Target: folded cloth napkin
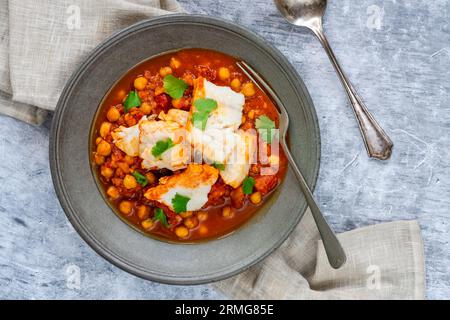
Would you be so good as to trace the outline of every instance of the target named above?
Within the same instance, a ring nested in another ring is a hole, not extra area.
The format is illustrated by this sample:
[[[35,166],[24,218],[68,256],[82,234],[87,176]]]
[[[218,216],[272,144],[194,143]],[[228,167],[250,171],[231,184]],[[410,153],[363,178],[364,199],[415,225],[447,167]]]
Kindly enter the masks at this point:
[[[45,120],[47,111],[54,110],[61,92],[70,75],[96,45],[114,32],[141,20],[159,15],[182,11],[181,6],[174,0],[60,0],[56,1],[46,0],[39,1],[31,0],[0,0],[0,113],[8,115],[33,124],[40,124]]]
[[[344,267],[334,271],[329,265],[309,210],[290,238],[274,253],[262,262],[239,275],[213,285],[231,298],[280,299],[344,299],[420,299],[424,297],[424,260],[420,229],[416,221],[401,221],[363,228],[338,235],[349,257]],[[94,46],[113,32],[145,18],[182,10],[175,0],[70,0],[48,1],[20,0],[0,0],[0,112],[34,124],[42,123],[48,110],[54,110],[59,96],[69,76]]]
[[[338,237],[347,254],[347,263],[337,271],[330,267],[311,213],[308,209],[295,231],[280,248],[259,264],[236,276],[213,285],[225,294],[237,299],[424,299],[425,286],[423,245],[418,221],[397,221],[370,226],[339,234]]]

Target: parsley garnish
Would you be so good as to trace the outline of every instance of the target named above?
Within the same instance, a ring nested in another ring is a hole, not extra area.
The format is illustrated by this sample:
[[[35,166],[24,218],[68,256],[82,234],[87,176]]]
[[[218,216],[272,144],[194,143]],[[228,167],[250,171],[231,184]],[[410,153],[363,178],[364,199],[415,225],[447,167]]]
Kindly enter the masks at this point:
[[[194,101],[194,105],[196,109],[196,110],[193,114],[192,118],[192,122],[196,128],[203,130],[205,130],[207,121],[210,113],[217,108],[217,103],[215,100],[207,98],[208,99],[203,99],[199,98]]]
[[[175,212],[178,213],[186,212],[187,210],[187,204],[190,200],[190,198],[176,193],[176,194],[172,200],[172,205]]]
[[[177,78],[172,75],[168,75],[163,78],[164,88],[165,92],[171,97],[174,99],[178,99],[182,97],[184,93],[185,90],[187,89],[188,85],[184,80]]]
[[[132,91],[127,95],[127,96],[124,102],[124,111],[127,112],[131,109],[131,108],[140,106],[141,104],[141,100],[136,90]]]
[[[136,179],[137,183],[144,187],[148,184],[148,180],[147,180],[146,176],[142,175],[140,172],[134,170],[133,175]]]
[[[153,146],[151,151],[152,155],[156,158],[160,157],[164,152],[171,148],[175,145],[170,137],[165,140],[161,140],[157,141],[155,145]]]
[[[161,208],[156,208],[154,214],[154,219],[160,221],[165,227],[169,227],[167,220],[167,218],[164,212]]]
[[[275,122],[273,121],[268,117],[264,115],[258,117],[255,122],[255,126],[258,130],[258,131],[262,138],[265,142],[270,144],[272,141],[274,134],[273,128],[274,130],[275,128]]]
[[[248,195],[252,194],[254,185],[255,185],[255,181],[254,178],[250,177],[246,177],[243,182],[243,190],[244,194]]]
[[[225,165],[221,163],[213,163],[212,166],[220,171],[226,170],[225,169]]]

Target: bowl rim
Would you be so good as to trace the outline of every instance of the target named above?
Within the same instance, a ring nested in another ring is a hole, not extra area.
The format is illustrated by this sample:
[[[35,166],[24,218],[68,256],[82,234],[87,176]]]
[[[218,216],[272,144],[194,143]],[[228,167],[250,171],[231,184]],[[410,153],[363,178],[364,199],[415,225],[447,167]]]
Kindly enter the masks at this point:
[[[313,169],[314,173],[309,184],[310,190],[314,191],[320,170],[321,148],[321,140],[318,120],[315,108],[309,93],[303,81],[292,65],[282,53],[259,35],[243,26],[222,18],[195,14],[185,14],[181,13],[159,16],[137,22],[112,34],[95,47],[75,70],[67,81],[56,106],[52,121],[49,142],[49,159],[52,179],[57,197],[66,216],[80,237],[98,254],[103,258],[117,267],[127,272],[144,279],[167,284],[183,285],[202,284],[209,283],[225,279],[240,273],[263,260],[277,249],[292,233],[300,221],[307,209],[307,205],[286,233],[270,248],[263,254],[248,264],[227,272],[222,269],[214,273],[210,273],[200,279],[178,278],[167,276],[150,274],[130,264],[101,244],[96,238],[92,236],[78,220],[76,211],[72,206],[64,186],[58,164],[58,134],[62,116],[66,107],[67,99],[78,79],[97,57],[124,37],[145,28],[172,22],[179,22],[208,25],[222,28],[255,43],[269,54],[284,71],[289,72],[289,76],[304,94],[305,103],[310,106],[311,126],[317,139],[317,150],[314,156],[315,164]]]

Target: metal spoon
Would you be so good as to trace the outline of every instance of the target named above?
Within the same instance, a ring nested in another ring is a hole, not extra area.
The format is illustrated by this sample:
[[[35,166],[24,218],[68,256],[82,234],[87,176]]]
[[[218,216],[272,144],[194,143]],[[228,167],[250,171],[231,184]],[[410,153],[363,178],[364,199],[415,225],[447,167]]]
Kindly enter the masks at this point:
[[[287,131],[289,124],[289,119],[287,111],[283,104],[271,88],[249,65],[242,61],[237,62],[237,64],[250,80],[252,80],[260,89],[268,94],[275,103],[278,110],[279,120],[279,136],[280,143],[285,153],[290,164],[294,170],[296,176],[307,203],[310,209],[322,239],[323,243],[330,265],[336,269],[340,268],[346,261],[346,255],[340,243],[323,216],[315,201],[312,193],[308,186],[306,181],[290,152],[286,142]]]
[[[318,38],[326,51],[347,93],[357,119],[362,136],[369,156],[375,158],[382,160],[388,159],[391,156],[393,144],[391,140],[374,118],[365,105],[342,70],[323,32],[322,19],[326,8],[327,0],[274,0],[277,7],[286,20],[292,24],[309,28]]]

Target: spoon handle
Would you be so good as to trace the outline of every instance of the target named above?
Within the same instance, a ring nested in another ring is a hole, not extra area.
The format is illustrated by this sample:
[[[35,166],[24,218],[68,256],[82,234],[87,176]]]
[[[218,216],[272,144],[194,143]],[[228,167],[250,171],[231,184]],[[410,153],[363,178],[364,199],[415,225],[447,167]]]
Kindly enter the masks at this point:
[[[301,172],[291,154],[285,142],[281,144],[289,162],[293,169],[298,180],[301,189],[312,214],[319,231],[330,265],[335,269],[339,268],[346,262],[346,255],[338,239],[326,221],[317,205],[312,193],[307,184]]]
[[[391,156],[393,144],[391,140],[369,111],[341,68],[325,36],[321,27],[317,28],[311,28],[316,35],[323,46],[333,65],[338,74],[343,85],[347,93],[357,119],[367,152],[369,156],[377,159],[384,160],[388,159]]]

